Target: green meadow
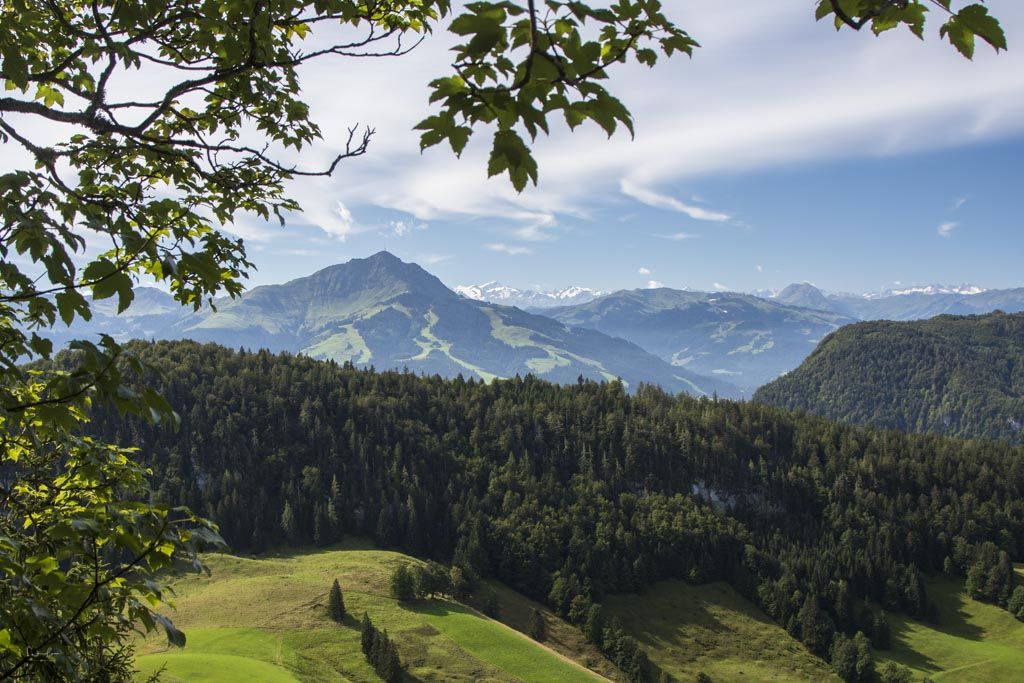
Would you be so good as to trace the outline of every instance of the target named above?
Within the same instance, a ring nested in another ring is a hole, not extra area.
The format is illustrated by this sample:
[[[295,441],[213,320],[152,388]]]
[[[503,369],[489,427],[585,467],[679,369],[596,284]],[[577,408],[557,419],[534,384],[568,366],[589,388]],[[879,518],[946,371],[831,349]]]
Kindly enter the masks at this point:
[[[355,541],[342,548],[252,559],[216,554],[206,558],[213,575],[185,577],[176,582],[175,623],[188,634],[187,648],[171,648],[157,635],[138,643],[136,662],[140,681],[159,671],[166,682],[235,682],[300,683],[316,681],[378,681],[361,653],[358,620],[364,611],[394,638],[411,679],[426,681],[520,681],[539,682],[624,680],[623,675],[585,639],[581,631],[543,607],[499,583],[487,581],[468,604],[438,599],[401,604],[388,596],[389,575],[398,564],[419,562],[400,553],[378,550]],[[659,667],[679,681],[692,681],[703,671],[714,681],[838,681],[826,663],[816,658],[762,612],[722,582],[698,586],[668,580],[638,595],[613,595],[604,602],[610,616],[617,617]],[[957,582],[941,579],[929,583],[930,596],[939,606],[939,623],[927,624],[890,613],[893,649],[875,653],[879,667],[890,659],[911,668],[916,680],[981,683],[1024,679],[1024,625],[1000,608],[969,599]],[[326,617],[327,592],[334,577],[340,580],[349,617],[344,624],[335,624]],[[544,613],[548,638],[540,645],[525,635],[534,608]],[[498,595],[500,621],[488,618],[476,609],[489,591]]]
[[[897,614],[889,614],[892,631],[892,647],[890,651],[877,653],[880,662],[892,660],[911,668],[917,680],[927,677],[936,682],[988,683],[998,681],[1024,681],[1024,624],[1002,609],[970,599],[958,583],[944,578],[928,583],[929,596],[940,607],[938,624],[921,623]]]
[[[766,615],[726,584],[719,582],[697,586],[680,581],[665,581],[638,595],[619,595],[611,597],[606,602],[610,615],[618,617],[626,630],[635,637],[654,663],[680,681],[693,681],[703,671],[714,681],[838,681],[827,664],[816,658]]]
[[[352,545],[345,549],[254,559],[215,554],[206,558],[213,575],[183,578],[176,583],[174,622],[188,635],[185,649],[170,648],[157,636],[138,643],[136,662],[140,680],[160,670],[164,681],[267,681],[273,683],[299,681],[378,681],[361,653],[358,619],[364,611],[395,639],[404,665],[413,679],[428,681],[598,681],[604,678],[546,645],[539,644],[509,626],[486,617],[467,605],[439,600],[401,604],[387,596],[390,573],[400,563],[417,561],[401,554]],[[350,617],[344,624],[333,623],[326,615],[327,594],[333,578],[339,578]],[[526,600],[505,588],[500,598],[511,613],[517,612],[512,599]],[[546,617],[556,633],[573,628],[548,613]]]

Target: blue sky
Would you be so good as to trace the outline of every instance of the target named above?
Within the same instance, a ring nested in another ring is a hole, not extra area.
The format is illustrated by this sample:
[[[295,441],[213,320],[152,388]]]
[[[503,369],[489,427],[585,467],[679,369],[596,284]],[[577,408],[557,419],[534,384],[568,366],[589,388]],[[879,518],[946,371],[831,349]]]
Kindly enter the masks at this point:
[[[385,249],[425,266],[450,285],[499,280],[515,286],[552,288],[575,284],[604,289],[632,288],[660,282],[666,286],[747,291],[807,280],[830,290],[867,291],[907,284],[970,282],[988,287],[1024,286],[1024,8],[1012,0],[988,3],[1006,27],[1011,50],[998,56],[982,45],[974,62],[966,62],[937,37],[934,18],[925,44],[904,33],[872,36],[835,31],[813,21],[810,2],[777,0],[755,14],[731,4],[697,0],[674,17],[705,45],[692,60],[673,59],[650,71],[631,66],[613,72],[611,86],[637,116],[638,138],[558,131],[537,143],[542,184],[517,196],[504,181],[485,179],[486,140],[482,135],[459,161],[442,149],[420,155],[412,127],[426,112],[424,83],[445,70],[445,44],[430,42],[403,62],[346,64],[342,71],[321,65],[303,75],[314,113],[325,123],[325,144],[301,159],[308,166],[328,157],[344,126],[361,120],[379,131],[368,157],[349,162],[333,179],[296,181],[291,189],[306,209],[282,228],[241,220],[231,229],[246,238],[258,270],[252,284],[281,282],[331,264]],[[393,85],[379,97],[365,97],[383,77]]]

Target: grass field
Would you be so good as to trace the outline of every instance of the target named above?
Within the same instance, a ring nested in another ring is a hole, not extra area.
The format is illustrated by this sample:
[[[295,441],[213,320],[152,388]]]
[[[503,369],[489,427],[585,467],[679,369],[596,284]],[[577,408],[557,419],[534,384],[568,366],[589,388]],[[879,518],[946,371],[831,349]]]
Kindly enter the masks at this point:
[[[156,636],[139,644],[136,661],[142,678],[164,667],[164,681],[268,681],[272,683],[299,681],[377,681],[360,650],[357,618],[366,610],[379,628],[387,629],[398,645],[403,663],[414,680],[477,681],[597,681],[602,677],[502,623],[487,618],[464,604],[435,600],[402,605],[387,596],[388,578],[395,565],[416,560],[391,552],[352,546],[344,549],[258,559],[216,555],[208,557],[212,577],[187,577],[176,583],[175,623],[187,633],[188,645],[183,650],[168,647]],[[335,577],[341,582],[350,619],[341,626],[328,620],[325,608],[328,588]],[[504,588],[501,605],[511,614],[527,608],[514,604],[526,599]],[[556,632],[575,629],[547,615]]]
[[[612,596],[606,603],[610,614],[618,617],[626,630],[636,637],[653,662],[680,681],[694,681],[700,672],[706,672],[715,681],[838,681],[827,664],[816,658],[757,608],[724,583],[693,586],[680,581],[661,582],[639,596],[629,595]]]
[[[623,676],[576,629],[540,605],[498,583],[488,582],[477,595],[496,592],[500,606],[500,622],[485,617],[469,605],[439,600],[400,604],[387,596],[388,576],[400,562],[417,562],[410,557],[353,542],[341,549],[253,559],[216,555],[207,558],[212,577],[188,577],[177,582],[175,621],[188,635],[188,647],[169,650],[161,637],[140,642],[136,661],[142,678],[162,669],[164,682],[240,682],[297,683],[309,681],[378,681],[360,652],[357,618],[365,611],[393,637],[412,681],[572,681],[623,680]],[[648,653],[653,662],[680,681],[692,681],[703,671],[715,681],[837,681],[826,664],[815,658],[768,617],[722,582],[697,586],[666,581],[639,595],[611,596],[605,604]],[[957,582],[938,580],[929,583],[929,593],[940,609],[939,624],[924,624],[891,613],[893,650],[875,653],[879,665],[890,659],[912,668],[917,681],[927,676],[937,682],[976,682],[1024,680],[1024,626],[1002,609],[970,600]],[[334,577],[342,584],[350,619],[338,626],[326,617],[326,594]],[[548,637],[542,646],[525,636],[534,608],[544,613]]]
[[[1000,608],[972,600],[964,593],[960,584],[941,578],[928,584],[929,597],[939,606],[939,621],[936,625],[920,623],[896,614],[889,614],[892,631],[892,651],[877,653],[880,661],[893,660],[910,667],[918,679],[927,676],[937,682],[986,683],[996,681],[1024,681],[1024,624]]]

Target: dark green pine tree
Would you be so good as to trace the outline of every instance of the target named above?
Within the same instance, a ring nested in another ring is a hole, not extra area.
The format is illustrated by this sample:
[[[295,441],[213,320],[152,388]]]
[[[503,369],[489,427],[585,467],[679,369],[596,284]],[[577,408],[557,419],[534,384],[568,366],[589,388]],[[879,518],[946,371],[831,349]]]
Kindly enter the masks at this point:
[[[600,648],[603,644],[603,634],[605,627],[605,618],[603,608],[598,604],[593,604],[589,609],[584,627],[584,631],[590,641]]]
[[[339,581],[335,579],[330,590],[328,605],[328,612],[331,619],[339,623],[343,621],[346,613],[343,596],[340,586]]]
[[[817,598],[813,595],[808,595],[798,615],[801,632],[801,639],[810,651],[820,656],[824,655],[831,644],[834,628],[828,615],[820,609]]]
[[[369,657],[373,649],[374,644],[377,638],[377,634],[376,630],[369,618],[368,613],[364,612],[361,622],[361,649],[365,656]]]
[[[532,613],[529,631],[530,637],[537,641],[544,641],[546,637],[546,625],[543,616],[539,610],[535,608]]]

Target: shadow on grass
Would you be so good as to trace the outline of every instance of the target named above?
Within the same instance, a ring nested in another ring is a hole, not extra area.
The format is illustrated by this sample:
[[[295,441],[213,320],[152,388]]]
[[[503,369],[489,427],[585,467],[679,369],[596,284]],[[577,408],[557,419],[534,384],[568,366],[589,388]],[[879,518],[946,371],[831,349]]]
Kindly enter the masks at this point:
[[[944,591],[940,599],[944,609],[940,609],[940,623],[935,626],[936,630],[958,637],[975,641],[980,641],[984,639],[984,630],[976,625],[969,622],[966,606],[972,599],[963,592]]]
[[[462,605],[438,599],[426,599],[401,602],[398,603],[399,607],[404,610],[418,614],[442,617],[456,614],[476,616],[475,611]]]
[[[882,651],[884,655],[888,656],[912,668],[931,673],[938,673],[943,669],[934,659],[913,648],[908,634],[909,630],[906,621],[898,624],[893,624],[891,635],[891,648],[887,651]]]
[[[362,630],[361,616],[357,617],[350,613],[346,613],[340,622],[336,622],[339,627],[347,628],[361,634]],[[424,680],[411,673],[406,669],[403,669],[401,680],[412,683],[418,683]],[[402,656],[402,660],[406,660],[405,664],[408,666],[407,653]],[[364,656],[361,652],[359,656]]]
[[[911,625],[917,623],[936,632],[955,638],[982,643],[985,639],[985,630],[969,621],[970,614],[966,607],[973,600],[962,591],[960,585],[950,581],[933,583],[932,598],[939,606],[939,618],[937,623],[916,622],[907,617],[900,617],[892,621],[892,638],[894,649],[888,653],[895,659],[918,670],[939,673],[944,668],[931,657],[913,648],[914,636],[910,633]]]

